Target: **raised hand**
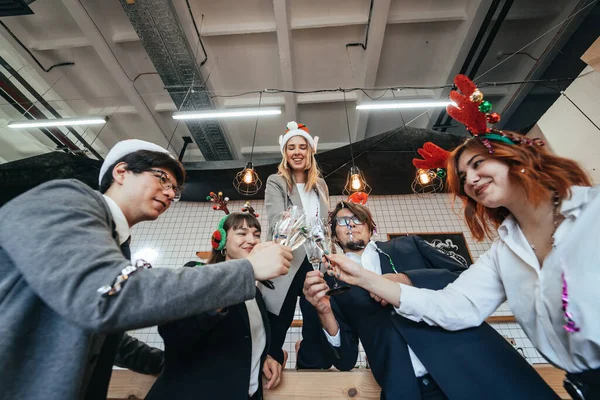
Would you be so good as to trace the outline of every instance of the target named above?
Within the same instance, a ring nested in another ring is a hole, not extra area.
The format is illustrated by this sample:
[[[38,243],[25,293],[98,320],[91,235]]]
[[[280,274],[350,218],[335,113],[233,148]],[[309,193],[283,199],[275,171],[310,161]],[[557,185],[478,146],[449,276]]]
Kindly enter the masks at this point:
[[[272,279],[278,276],[287,274],[290,267],[293,257],[291,249],[289,247],[277,244],[273,242],[264,242],[255,246],[250,254],[247,258],[251,263],[254,271],[255,279],[261,281]]]
[[[329,287],[323,278],[323,274],[318,271],[309,271],[306,276],[303,288],[303,292],[307,300],[316,309],[319,314],[331,313],[331,307],[329,298],[326,294],[329,289]]]
[[[329,261],[328,274],[337,278],[351,285],[361,286],[362,275],[365,271],[360,265],[344,255],[340,254],[331,254],[327,256],[327,260]]]

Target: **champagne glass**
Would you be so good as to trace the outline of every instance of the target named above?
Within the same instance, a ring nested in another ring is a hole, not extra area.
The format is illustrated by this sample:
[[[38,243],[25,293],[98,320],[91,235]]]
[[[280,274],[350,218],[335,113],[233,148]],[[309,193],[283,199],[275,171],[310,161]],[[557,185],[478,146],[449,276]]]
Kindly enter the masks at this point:
[[[332,253],[332,243],[330,226],[320,219],[318,218],[314,220],[310,230],[310,241],[314,243],[314,246],[320,249],[320,256],[326,256]],[[344,285],[340,285],[334,275],[333,279],[334,285],[326,294],[330,296],[342,293],[350,289],[350,286]]]
[[[312,264],[313,270],[317,271],[320,270],[323,253],[321,249],[316,245],[315,241],[311,240],[306,240],[304,244],[308,260]]]
[[[293,251],[300,247],[305,241],[308,235],[306,225],[306,218],[304,214],[297,206],[293,206],[287,211],[281,213],[280,218],[276,223],[273,232],[273,241],[280,244],[290,247]]]
[[[306,218],[303,212],[297,206],[293,206],[287,211],[281,212],[279,219],[274,225],[272,240],[276,243],[288,246],[294,251],[305,243],[308,233],[306,226]],[[274,283],[270,280],[260,282],[266,287],[270,289],[275,289]]]

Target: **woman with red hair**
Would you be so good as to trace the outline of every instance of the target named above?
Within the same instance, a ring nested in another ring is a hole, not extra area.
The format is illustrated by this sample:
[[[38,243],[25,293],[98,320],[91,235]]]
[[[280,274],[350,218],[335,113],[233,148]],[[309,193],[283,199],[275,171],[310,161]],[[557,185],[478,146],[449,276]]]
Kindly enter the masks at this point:
[[[448,162],[448,189],[464,203],[464,216],[474,239],[480,241],[498,234],[490,249],[454,282],[442,290],[434,291],[391,282],[362,268],[340,255],[329,256],[342,280],[362,287],[393,305],[398,314],[415,321],[423,321],[452,331],[479,325],[507,299],[515,317],[537,350],[552,364],[567,371],[564,388],[575,398],[600,399],[600,319],[597,311],[600,298],[600,186],[592,187],[587,173],[574,161],[551,154],[542,144],[509,131],[469,139],[450,154]]]

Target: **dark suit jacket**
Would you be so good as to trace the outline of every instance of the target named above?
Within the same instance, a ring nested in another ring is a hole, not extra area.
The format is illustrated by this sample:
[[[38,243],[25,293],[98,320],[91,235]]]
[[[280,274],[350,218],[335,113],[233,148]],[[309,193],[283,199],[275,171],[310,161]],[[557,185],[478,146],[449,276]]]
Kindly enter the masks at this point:
[[[509,343],[491,327],[485,323],[479,327],[453,332],[430,326],[423,322],[416,323],[397,314],[392,306],[383,307],[371,299],[367,291],[354,286],[350,291],[331,298],[331,305],[340,327],[341,347],[328,346],[335,366],[342,370],[351,370],[357,361],[359,337],[362,342],[374,376],[382,389],[381,398],[414,400],[422,398],[409,356],[408,344],[450,400],[477,399],[557,399],[556,395],[537,373]],[[410,278],[414,286],[436,290],[443,288],[457,277],[465,268],[415,236],[407,236],[384,242],[377,242],[378,247],[391,256],[397,271],[404,273]],[[393,273],[389,260],[385,255],[380,254],[382,274]]]
[[[250,379],[252,343],[248,313],[244,303],[240,303],[218,313],[214,311],[175,321],[158,327],[159,333],[163,337],[165,346],[163,371],[147,395],[146,400],[179,399],[247,399]],[[266,345],[261,356],[260,370],[262,370],[270,340],[270,331],[266,309],[260,291],[256,291],[256,299],[261,313],[266,335]],[[257,398],[262,399],[262,381],[260,375]]]

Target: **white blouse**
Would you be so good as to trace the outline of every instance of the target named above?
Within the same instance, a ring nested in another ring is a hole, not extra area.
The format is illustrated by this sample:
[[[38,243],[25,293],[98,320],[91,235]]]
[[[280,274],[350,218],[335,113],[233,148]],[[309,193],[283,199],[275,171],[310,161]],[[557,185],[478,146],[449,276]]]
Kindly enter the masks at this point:
[[[507,299],[516,319],[538,351],[551,363],[571,373],[600,368],[600,187],[575,187],[571,188],[572,198],[563,200],[560,212],[566,218],[554,233],[555,246],[545,258],[542,268],[519,226],[511,215],[498,228],[499,236],[485,254],[455,281],[442,290],[438,291],[419,289],[401,284],[400,307],[396,310],[399,314],[415,321],[424,321],[431,325],[438,325],[449,330],[457,330],[479,325]],[[569,302],[567,307],[580,331],[568,332],[564,329],[565,319],[562,307],[562,276],[563,272],[567,285]]]
[[[301,199],[302,205],[307,222],[313,220],[319,216],[320,212],[319,207],[319,199],[317,194],[315,190],[305,191],[305,183],[296,183],[297,190]]]
[[[251,369],[248,396],[251,397],[257,392],[261,376],[260,374],[262,370],[261,357],[266,345],[266,333],[260,309],[257,303],[256,299],[246,300],[245,304],[247,309],[250,326],[252,343],[251,360]]]

